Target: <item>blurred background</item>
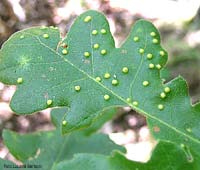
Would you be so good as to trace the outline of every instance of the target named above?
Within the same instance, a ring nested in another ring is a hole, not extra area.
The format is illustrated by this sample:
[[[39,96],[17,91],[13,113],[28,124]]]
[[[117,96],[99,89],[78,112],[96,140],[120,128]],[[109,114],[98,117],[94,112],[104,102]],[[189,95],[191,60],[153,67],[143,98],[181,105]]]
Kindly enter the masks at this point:
[[[109,21],[112,33],[115,39],[118,48],[123,42],[127,36],[133,24],[139,19],[144,18],[154,23],[161,33],[163,47],[168,51],[169,59],[165,69],[161,73],[162,77],[166,82],[181,74],[187,80],[192,104],[196,103],[200,98],[200,0],[111,0],[0,0],[0,46],[8,39],[10,35],[19,30],[34,26],[39,26],[43,25],[48,26],[58,26],[63,36],[68,31],[71,24],[78,15],[87,10],[92,9],[100,11],[104,13]],[[147,127],[145,118],[127,107],[119,110],[115,117],[104,125],[101,130],[104,133],[109,134],[110,138],[118,144],[125,146],[127,150],[127,157],[132,160],[141,161],[145,162],[149,159],[151,151],[156,144]],[[10,100],[15,90],[15,86],[6,86],[0,82],[0,157],[8,160],[16,161],[9,153],[8,149],[3,145],[1,133],[3,128],[11,129],[20,133],[26,133],[41,130],[48,130],[53,129],[50,118],[49,109],[29,116],[17,116],[10,110],[9,105]]]

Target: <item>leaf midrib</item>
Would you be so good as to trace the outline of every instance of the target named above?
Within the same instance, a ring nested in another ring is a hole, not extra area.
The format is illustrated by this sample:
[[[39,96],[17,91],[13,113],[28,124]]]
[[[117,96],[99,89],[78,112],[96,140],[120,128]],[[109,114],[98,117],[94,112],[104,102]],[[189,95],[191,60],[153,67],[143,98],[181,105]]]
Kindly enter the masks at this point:
[[[94,81],[98,84],[103,88],[111,93],[120,100],[126,104],[131,107],[136,111],[144,115],[145,116],[155,120],[166,126],[171,129],[180,134],[188,138],[194,142],[200,144],[200,141],[197,139],[193,138],[193,137],[188,135],[176,128],[167,123],[160,119],[150,114],[149,114],[143,110],[127,102],[126,99],[124,99],[101,83],[96,81],[95,78],[94,78],[88,74],[84,71],[80,69],[71,62],[65,58],[59,53],[51,48],[45,44],[36,36],[30,33],[27,34],[29,34],[36,38],[39,42],[42,45],[48,49],[53,52],[57,55],[61,57],[61,59],[62,59],[76,69],[80,72],[85,75],[90,79]]]

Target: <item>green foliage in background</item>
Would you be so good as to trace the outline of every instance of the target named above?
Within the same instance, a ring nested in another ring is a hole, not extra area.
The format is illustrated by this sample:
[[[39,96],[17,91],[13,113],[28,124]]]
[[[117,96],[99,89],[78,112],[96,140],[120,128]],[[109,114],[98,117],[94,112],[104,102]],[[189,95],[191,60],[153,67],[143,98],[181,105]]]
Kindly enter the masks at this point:
[[[13,154],[13,156],[27,165],[32,165],[43,166],[39,169],[45,170],[54,169],[58,163],[64,160],[72,158],[74,154],[79,153],[92,153],[104,155],[108,155],[114,150],[118,150],[125,153],[125,149],[117,145],[110,141],[107,135],[101,134],[92,134],[89,136],[84,135],[86,130],[89,131],[90,129],[83,130],[85,131],[76,132],[63,136],[61,134],[59,123],[63,115],[62,113],[63,109],[56,109],[52,111],[51,117],[56,127],[55,130],[22,135],[16,133],[8,130],[4,130],[3,135],[4,140],[4,144],[8,147],[9,151]],[[100,120],[105,122],[105,119],[101,116]],[[110,114],[109,111],[105,113]]]
[[[117,152],[114,152],[111,156],[107,156],[96,154],[78,154],[74,156],[74,159],[68,161],[64,161],[60,163],[57,167],[58,170],[71,169],[76,170],[80,170],[81,168],[89,170],[103,170],[101,169],[108,170],[153,170],[157,169],[162,170],[187,170],[192,169],[192,166],[188,163],[186,157],[185,159],[183,151],[170,143],[164,142],[160,142],[157,146],[152,155],[152,157],[150,161],[146,163],[139,163],[128,160],[121,154]]]
[[[160,72],[165,65],[167,60],[167,52],[160,46],[160,37],[158,31],[150,22],[143,20],[138,21],[132,29],[129,36],[120,48],[116,48],[106,18],[101,14],[95,11],[88,11],[79,16],[74,23],[65,38],[61,39],[59,31],[56,27],[39,27],[27,29],[16,33],[3,45],[0,54],[0,79],[3,83],[17,85],[17,89],[11,101],[11,108],[18,114],[30,114],[37,111],[52,107],[60,107],[60,111],[64,115],[62,118],[62,133],[73,133],[67,138],[73,141],[75,130],[90,126],[94,121],[98,122],[98,118],[108,109],[117,107],[128,106],[147,117],[149,127],[156,139],[161,140],[153,154],[151,160],[146,164],[135,163],[127,160],[123,155],[116,153],[110,156],[105,156],[95,151],[95,155],[87,154],[89,151],[84,150],[85,153],[76,155],[73,159],[60,164],[57,168],[82,169],[94,169],[98,170],[100,168],[118,170],[133,169],[137,170],[141,169],[159,169],[164,170],[173,169],[182,170],[184,166],[192,170],[200,170],[200,104],[191,105],[187,84],[182,77],[178,77],[168,83],[164,84],[160,76]],[[34,147],[27,151],[27,155],[20,154],[20,147],[10,147],[10,151],[20,160],[25,160],[36,151]],[[20,139],[24,138],[10,131],[5,131],[4,136],[6,146],[14,146],[11,139],[15,136]],[[51,148],[51,145],[45,145],[48,140],[48,133],[43,131],[40,135],[41,145],[47,147]],[[79,148],[69,156],[58,153],[59,161],[72,157],[72,155],[82,150],[79,144]],[[32,134],[25,137],[24,141],[33,140],[39,138]],[[64,139],[57,134],[55,142],[58,140],[57,145]],[[51,159],[57,163],[56,151]],[[71,142],[71,146],[75,145],[75,142]],[[168,144],[162,141],[170,141]],[[100,148],[102,144],[95,146]],[[48,158],[45,154],[44,159]],[[158,153],[162,153],[161,157]],[[99,142],[94,140],[94,143]]]

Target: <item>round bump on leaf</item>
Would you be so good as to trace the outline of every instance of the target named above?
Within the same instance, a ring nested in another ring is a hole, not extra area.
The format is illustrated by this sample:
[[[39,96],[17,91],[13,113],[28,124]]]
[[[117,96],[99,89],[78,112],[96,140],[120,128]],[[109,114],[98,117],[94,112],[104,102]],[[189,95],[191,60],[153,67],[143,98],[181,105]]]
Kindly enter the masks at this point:
[[[104,76],[105,79],[107,79],[111,77],[112,76],[108,73],[105,73]]]
[[[105,96],[104,94],[104,100],[106,100],[106,101],[110,99],[110,96],[106,94]]]
[[[112,81],[112,85],[116,85],[114,86],[118,85],[119,81],[118,83],[118,80],[114,79]]]
[[[158,43],[158,39],[155,38],[151,41],[155,44],[157,44]]]
[[[97,30],[93,30],[92,33],[92,35],[95,35],[99,32]]]
[[[47,101],[47,105],[49,106],[54,102],[52,100],[48,99]]]
[[[160,95],[161,98],[165,98],[166,96],[166,95],[163,91]]]
[[[65,120],[64,121],[63,119],[62,124],[64,127],[67,123],[67,121]]]
[[[172,90],[168,87],[165,87],[164,90],[167,94],[168,93]]]
[[[67,53],[68,55],[68,51],[65,49],[63,49],[62,52],[62,54],[66,55]]]
[[[148,55],[147,53],[147,58],[150,59],[154,58],[153,57],[153,56],[150,52]]]
[[[22,35],[21,34],[20,39],[24,39],[24,37],[26,36]]]
[[[139,41],[139,37],[136,36],[132,39],[136,42],[138,42]]]
[[[100,77],[96,77],[95,79],[97,82],[101,82],[101,78]]]
[[[45,39],[49,38],[49,35],[45,33],[44,35],[43,33],[43,38],[47,38]]]
[[[165,54],[165,52],[163,51],[161,51],[159,52],[160,56],[164,56]]]
[[[17,80],[17,83],[20,84],[23,82],[23,78],[21,77],[20,76]]]
[[[99,43],[98,45],[97,43],[93,45],[94,50],[95,49],[98,49],[99,47]]]
[[[144,49],[142,48],[140,48],[139,51],[140,54],[143,54],[144,53]]]
[[[105,29],[101,29],[101,33],[104,34],[106,34],[106,30]]]
[[[152,69],[156,66],[154,64],[150,63],[149,66],[150,69]]]
[[[129,104],[131,102],[131,98],[127,98],[126,100]]]
[[[155,32],[151,32],[150,34],[152,37],[156,36],[156,33]]]
[[[78,85],[77,84],[74,88],[76,92],[77,90],[77,92],[81,90],[81,87]]]
[[[164,109],[164,105],[160,104],[159,103],[158,108],[159,110],[163,110]]]
[[[147,81],[143,81],[142,85],[143,83],[143,86],[148,86],[149,84],[149,82]]]
[[[84,18],[84,22],[88,22],[91,21],[92,17],[91,16],[87,16]]]
[[[136,101],[134,101],[133,104],[134,106],[138,106],[138,102]]]
[[[126,73],[130,72],[129,71],[128,67],[123,67],[122,70],[122,72],[126,74]]]
[[[102,55],[104,55],[108,52],[104,49],[102,49],[101,52]]]
[[[87,57],[91,56],[90,55],[90,53],[88,52],[84,52],[84,56]]]
[[[161,68],[162,68],[160,64],[157,64],[156,67],[159,71]]]

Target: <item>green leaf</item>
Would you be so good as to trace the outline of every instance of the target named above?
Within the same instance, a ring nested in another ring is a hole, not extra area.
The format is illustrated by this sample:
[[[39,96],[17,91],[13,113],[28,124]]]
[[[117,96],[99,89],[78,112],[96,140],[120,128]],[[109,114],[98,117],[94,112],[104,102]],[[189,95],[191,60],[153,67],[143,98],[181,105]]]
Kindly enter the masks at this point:
[[[11,84],[18,84],[18,88],[11,101],[11,108],[19,114],[31,113],[48,107],[61,106],[70,107],[64,119],[67,121],[67,126],[63,126],[63,133],[68,132],[88,125],[104,110],[109,107],[129,105],[139,111],[144,112],[142,109],[153,103],[147,103],[147,96],[153,90],[152,98],[159,94],[155,94],[164,87],[159,76],[159,71],[156,66],[162,67],[166,61],[167,57],[167,53],[159,46],[160,40],[158,32],[152,24],[146,21],[142,20],[136,23],[124,45],[120,48],[115,48],[113,39],[107,21],[103,15],[94,11],[88,11],[77,18],[64,40],[60,41],[58,29],[52,28],[32,28],[16,33],[4,44],[0,54],[1,63],[0,66],[0,78],[4,83]],[[150,63],[155,64],[155,69],[148,69]],[[152,53],[152,60],[147,60],[147,54]],[[138,108],[133,105],[133,100],[139,103]],[[153,109],[160,113],[155,103]],[[85,52],[89,52],[89,57],[85,57]],[[153,32],[156,35],[153,37],[149,34]],[[164,56],[160,56],[159,51],[163,52]],[[126,98],[130,98],[131,103],[127,102]],[[152,40],[156,40],[156,44],[153,44]],[[143,87],[143,82],[148,84]],[[154,99],[154,103],[159,102]],[[148,110],[152,110],[152,105]],[[90,15],[92,20],[88,19]],[[143,95],[140,94],[141,90]]]
[[[105,156],[97,154],[76,154],[72,160],[64,161],[58,164],[56,168],[54,169],[60,170],[67,169],[80,170],[84,169],[91,170],[153,170],[157,169],[162,170],[194,170],[194,168],[193,164],[189,163],[184,156],[183,150],[174,145],[170,143],[164,142],[160,142],[157,146],[152,155],[152,157],[150,161],[146,163],[133,162],[133,161],[128,160],[121,154],[117,152],[113,153],[112,156]]]
[[[11,104],[12,109],[19,114],[23,114],[30,113],[50,107],[54,107],[61,106],[69,108],[62,120],[66,121],[61,130],[65,133],[90,125],[98,116],[102,111],[108,108],[128,105],[145,116],[159,128],[164,129],[162,133],[158,138],[169,140],[180,145],[184,144],[187,149],[191,154],[193,162],[200,162],[200,127],[199,123],[200,117],[200,109],[199,104],[192,106],[189,98],[187,85],[184,79],[179,77],[164,85],[160,76],[160,71],[164,66],[167,60],[167,53],[160,45],[160,37],[158,31],[150,22],[143,20],[138,21],[133,27],[129,36],[123,45],[119,48],[115,48],[114,42],[110,32],[108,23],[103,15],[95,11],[88,11],[78,17],[64,40],[60,40],[59,31],[55,28],[31,28],[14,34],[3,46],[0,53],[0,80],[7,84],[18,84],[18,88],[12,99]],[[165,135],[167,129],[170,135]],[[200,165],[196,165],[199,170]]]
[[[43,170],[47,170],[52,169],[60,162],[72,158],[74,154],[79,153],[96,153],[104,155],[108,155],[114,150],[119,150],[125,153],[125,149],[113,143],[106,135],[102,134],[94,134],[90,136],[85,136],[84,132],[80,131],[81,132],[75,132],[61,137],[59,126],[56,130],[44,132],[40,132],[28,134],[21,135],[14,132],[8,130],[4,130],[3,133],[4,144],[8,147],[9,151],[13,154],[14,157],[21,161],[25,164],[36,165],[41,165]],[[53,114],[51,119],[58,120],[58,116],[54,116],[53,117],[54,113],[59,113],[59,108],[56,112],[56,108]]]

